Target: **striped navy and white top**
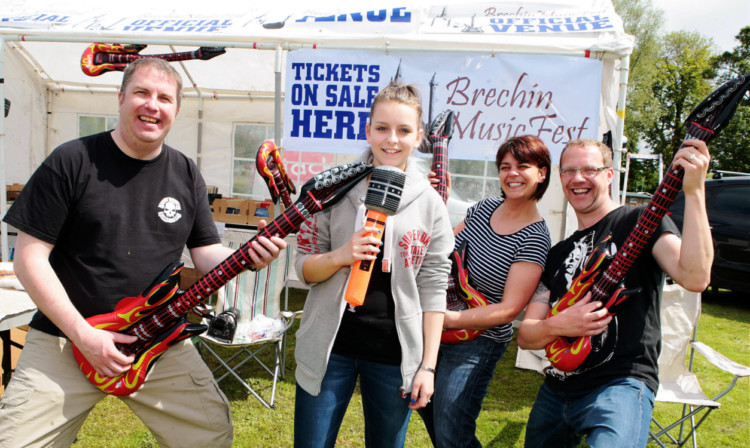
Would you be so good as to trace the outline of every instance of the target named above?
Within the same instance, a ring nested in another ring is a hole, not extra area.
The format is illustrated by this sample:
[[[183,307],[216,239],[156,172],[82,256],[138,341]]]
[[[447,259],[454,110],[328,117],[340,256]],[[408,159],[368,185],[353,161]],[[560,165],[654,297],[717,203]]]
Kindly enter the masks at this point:
[[[470,285],[485,295],[490,303],[501,303],[508,273],[512,264],[516,262],[532,262],[544,267],[547,254],[551,246],[550,232],[544,220],[533,223],[515,233],[507,235],[499,235],[490,227],[490,216],[503,202],[503,198],[491,197],[482,200],[468,209],[465,219],[465,227],[456,237],[455,244],[457,248],[464,240],[468,240],[468,258],[467,262]],[[480,335],[501,342],[510,341],[513,334],[512,323],[505,323],[486,330]]]

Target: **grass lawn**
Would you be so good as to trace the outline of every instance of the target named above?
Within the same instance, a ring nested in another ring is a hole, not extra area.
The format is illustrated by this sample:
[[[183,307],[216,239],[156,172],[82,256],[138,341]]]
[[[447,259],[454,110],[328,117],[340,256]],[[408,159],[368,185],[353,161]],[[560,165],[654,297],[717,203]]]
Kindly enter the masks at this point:
[[[522,447],[527,417],[543,377],[535,372],[516,369],[514,364],[517,347],[514,339],[497,369],[478,421],[478,436],[484,447]],[[232,405],[236,447],[292,447],[295,390],[294,375],[294,332],[291,332],[287,355],[287,376],[278,384],[275,410],[266,409],[233,379],[226,379],[221,384]],[[750,298],[736,294],[722,293],[704,299],[698,334],[699,339],[740,364],[750,365]],[[96,447],[153,447],[158,446],[147,428],[116,398],[108,397],[96,406],[81,430],[75,448]],[[700,429],[698,440],[702,447],[745,447],[750,439],[750,379],[743,378],[729,395],[723,398],[721,409],[714,411]],[[363,447],[363,423],[359,395],[355,393],[339,433],[337,447]],[[695,370],[707,395],[712,396],[725,388],[731,379],[729,375],[710,366],[700,355],[696,355]],[[407,437],[406,447],[430,447],[430,442],[418,413],[413,413]],[[243,376],[247,378],[267,397],[270,392],[271,382],[259,368],[244,367]],[[655,415],[662,418],[669,414],[680,412],[681,406],[657,403]],[[290,309],[302,309],[305,291],[290,290]]]

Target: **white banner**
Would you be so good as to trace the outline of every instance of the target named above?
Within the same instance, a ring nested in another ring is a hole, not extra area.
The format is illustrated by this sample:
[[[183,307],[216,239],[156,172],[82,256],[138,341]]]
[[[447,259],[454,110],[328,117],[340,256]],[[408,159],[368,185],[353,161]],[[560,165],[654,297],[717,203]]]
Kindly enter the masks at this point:
[[[287,59],[284,131],[284,145],[287,150],[336,153],[359,153],[367,146],[365,128],[374,96],[394,78],[416,85],[423,95],[424,123],[445,109],[452,109],[456,115],[456,125],[449,149],[451,158],[477,160],[493,157],[498,146],[509,137],[528,134],[540,137],[550,148],[555,161],[565,142],[579,138],[597,138],[602,70],[601,62],[589,59],[555,56],[499,55],[494,56],[422,53],[392,53],[388,55],[378,52],[350,51],[301,50],[290,53]]]

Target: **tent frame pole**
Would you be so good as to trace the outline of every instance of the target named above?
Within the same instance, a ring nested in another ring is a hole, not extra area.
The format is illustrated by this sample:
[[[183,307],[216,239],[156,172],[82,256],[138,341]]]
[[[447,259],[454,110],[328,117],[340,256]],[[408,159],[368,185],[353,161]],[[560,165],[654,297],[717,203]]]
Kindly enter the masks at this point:
[[[620,79],[618,100],[616,106],[617,119],[615,131],[613,137],[613,166],[615,170],[616,176],[611,189],[611,197],[617,203],[624,201],[625,192],[622,193],[622,201],[620,199],[620,182],[623,172],[623,168],[621,167],[623,154],[627,152],[623,147],[623,142],[626,108],[626,100],[628,84],[630,56],[626,55],[620,58]]]
[[[5,47],[6,41],[4,37],[0,35],[0,187],[3,191],[0,191],[0,217],[5,215],[7,208],[6,176],[5,169],[6,171],[5,130],[5,121],[4,106],[5,100],[4,67]],[[0,251],[1,260],[5,262],[10,261],[9,255],[8,236],[8,225],[4,222],[0,221],[0,239],[1,253]]]

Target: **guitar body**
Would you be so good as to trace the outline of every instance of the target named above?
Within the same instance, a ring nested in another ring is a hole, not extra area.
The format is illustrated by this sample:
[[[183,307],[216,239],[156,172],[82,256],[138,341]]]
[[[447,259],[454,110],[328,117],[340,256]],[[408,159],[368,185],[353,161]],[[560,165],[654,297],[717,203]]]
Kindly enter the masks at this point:
[[[285,236],[298,229],[301,224],[312,215],[337,203],[355,185],[372,171],[372,165],[358,163],[339,166],[323,172],[310,179],[303,187],[298,201],[278,216],[253,238],[186,290],[179,290],[179,280],[183,262],[177,261],[168,266],[140,296],[123,298],[112,312],[90,317],[86,319],[94,328],[136,336],[138,340],[130,344],[117,344],[117,348],[126,355],[134,355],[135,359],[129,370],[114,378],[99,376],[77,346],[73,346],[74,356],[81,370],[90,382],[105,393],[118,396],[127,396],[138,390],[145,380],[146,375],[160,356],[177,342],[202,333],[206,330],[206,326],[188,323],[186,315],[222,286],[245,270],[252,262],[250,255],[252,242],[259,237]]]
[[[114,379],[98,375],[90,365],[77,347],[73,346],[74,356],[84,374],[92,383],[106,393],[117,396],[128,396],[141,386],[148,371],[159,356],[174,343],[205,331],[205,326],[190,324],[183,317],[148,343],[136,345],[122,351],[135,356],[132,369],[124,375]],[[168,305],[175,297],[183,292],[178,289],[180,275],[183,265],[182,261],[177,261],[165,269],[157,278],[141,295],[120,300],[112,312],[93,316],[85,320],[94,328],[115,332],[125,332],[135,323]]]
[[[94,43],[85,49],[82,55],[81,62],[81,68],[84,74],[91,76],[97,76],[110,71],[123,71],[127,65],[127,62],[115,63],[106,62],[104,55],[108,53],[111,54],[127,54],[136,55],[147,46],[145,45],[130,45],[112,44]]]
[[[609,235],[597,244],[587,259],[582,271],[574,280],[570,288],[549,312],[548,317],[553,316],[579,302],[586,294],[593,285],[601,271],[602,266],[606,267],[614,256],[609,251],[611,244],[611,235]],[[578,367],[586,358],[591,350],[591,342],[590,337],[572,339],[561,337],[546,346],[545,351],[547,357],[554,366],[563,371],[571,371]]]
[[[469,284],[468,277],[467,259],[468,255],[468,243],[465,239],[451,254],[452,267],[451,274],[451,279],[449,286],[449,303],[458,301],[460,307],[464,309],[468,309],[485,306],[489,303],[486,297],[480,292],[475,289]],[[484,330],[448,329],[442,332],[441,337],[441,342],[450,343],[458,343],[472,340],[481,334]],[[458,308],[449,307],[449,309],[458,310]],[[452,299],[450,295],[457,295]]]

